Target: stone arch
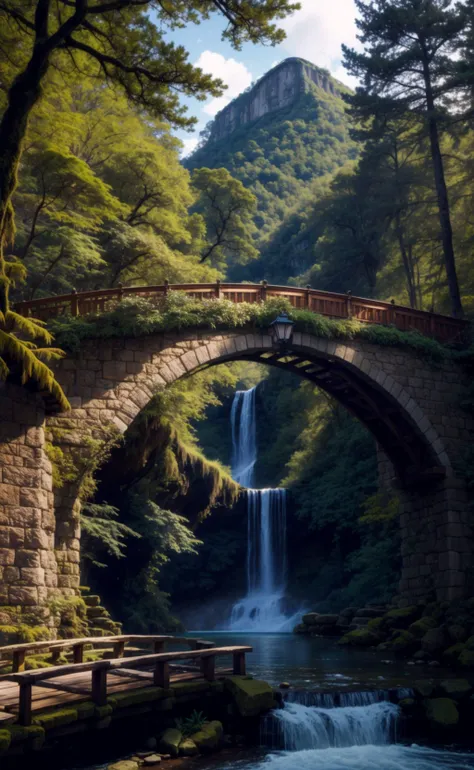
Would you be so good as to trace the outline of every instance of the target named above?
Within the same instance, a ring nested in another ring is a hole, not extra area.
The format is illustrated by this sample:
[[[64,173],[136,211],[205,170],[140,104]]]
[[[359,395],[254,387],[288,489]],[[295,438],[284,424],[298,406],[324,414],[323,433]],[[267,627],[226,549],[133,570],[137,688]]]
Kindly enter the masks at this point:
[[[65,453],[81,447],[87,452],[87,438],[98,437],[111,425],[122,434],[160,389],[201,369],[237,359],[247,359],[284,368],[313,381],[354,413],[370,430],[378,443],[381,484],[396,488],[402,502],[400,518],[403,562],[400,594],[403,601],[412,602],[435,593],[438,599],[451,599],[466,592],[472,552],[470,523],[466,505],[464,485],[452,469],[471,439],[474,423],[458,408],[462,397],[463,373],[450,360],[433,366],[411,350],[371,344],[363,341],[335,342],[295,331],[289,351],[276,351],[268,334],[249,329],[217,332],[190,330],[132,338],[91,340],[83,343],[79,355],[67,357],[58,364],[57,375],[71,402],[71,411],[57,415],[47,402],[45,419],[40,397],[31,395],[31,421],[38,446],[22,449],[23,435],[16,436],[10,464],[41,468],[42,495],[32,521],[47,521],[47,536],[30,543],[29,550],[41,549],[39,558],[30,552],[27,558],[41,570],[41,590],[28,592],[30,604],[36,594],[40,603],[48,593],[75,594],[79,584],[79,535],[77,488],[71,483],[51,494],[51,466],[44,452],[44,426]],[[0,567],[17,566],[11,554],[15,525],[27,514],[18,507],[18,501],[25,500],[25,493],[0,486],[3,521],[9,532],[0,533],[6,549],[0,549]],[[7,485],[21,487],[21,474],[6,473]],[[6,415],[18,408],[7,398],[2,402]],[[4,430],[3,444],[11,441]],[[30,495],[32,503],[36,505],[38,496]]]

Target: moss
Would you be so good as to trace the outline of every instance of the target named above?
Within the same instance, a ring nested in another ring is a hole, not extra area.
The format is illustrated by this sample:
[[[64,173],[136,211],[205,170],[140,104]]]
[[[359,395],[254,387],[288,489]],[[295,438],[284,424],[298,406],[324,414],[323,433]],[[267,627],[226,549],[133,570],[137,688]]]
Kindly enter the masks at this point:
[[[94,716],[99,719],[103,719],[110,716],[113,712],[113,707],[109,704],[102,706],[95,706]]]
[[[238,676],[234,676],[225,679],[225,689],[230,693],[241,716],[257,716],[263,712],[271,709],[275,706],[272,687],[266,682],[246,677]]]
[[[380,637],[367,628],[356,629],[346,634],[339,640],[338,644],[341,645],[364,647],[374,646],[380,642]]]
[[[441,682],[441,690],[450,698],[457,700],[469,695],[472,691],[472,687],[466,679],[457,678],[459,679],[455,679],[445,680]]]
[[[205,725],[197,732],[191,735],[191,739],[197,747],[199,751],[203,753],[213,751],[218,747],[222,738],[223,730],[222,724],[216,720]]]
[[[115,693],[109,700],[110,705],[115,709],[121,709],[136,705],[154,702],[162,700],[169,696],[169,691],[162,688],[152,687],[154,688],[145,688],[134,690],[130,692],[123,692]]]
[[[395,652],[402,653],[409,653],[414,651],[415,649],[421,645],[414,635],[410,631],[404,630],[400,630],[388,644],[389,649],[391,649]]]
[[[464,649],[460,654],[458,660],[461,666],[468,668],[474,668],[474,650]]]
[[[29,726],[13,725],[8,728],[11,734],[11,739],[13,744],[24,742],[40,742],[44,741],[45,735],[45,729],[41,726],[37,724]]]
[[[453,645],[447,649],[443,653],[443,658],[445,658],[448,663],[452,664],[458,662],[460,656],[462,652],[466,649],[465,644],[461,643],[458,643]]]
[[[375,633],[382,631],[384,623],[384,621],[383,617],[378,617],[370,620],[367,624],[367,629]]]
[[[436,698],[426,700],[424,704],[427,718],[434,728],[448,728],[456,726],[459,721],[459,713],[455,701],[449,698]]]
[[[91,718],[95,715],[95,708],[96,710],[95,704],[91,701],[84,701],[86,702],[79,703],[76,707],[79,720],[83,720]]]
[[[34,719],[34,722],[42,727],[47,731],[59,727],[71,724],[78,720],[78,712],[76,708],[65,708],[61,709],[57,709],[38,714]]]
[[[411,624],[408,629],[414,636],[421,639],[425,634],[429,630],[437,626],[437,623],[435,619],[431,617],[423,617]]]
[[[62,317],[48,322],[59,346],[72,352],[79,350],[84,339],[107,338],[125,336],[136,337],[159,332],[190,328],[223,329],[236,329],[252,326],[266,329],[276,314],[284,309],[295,323],[295,330],[313,334],[328,339],[361,339],[371,343],[385,346],[407,348],[434,361],[441,361],[452,355],[451,349],[416,332],[403,332],[393,327],[366,325],[350,320],[328,318],[309,311],[294,309],[285,298],[275,298],[263,303],[247,303],[235,304],[227,300],[200,301],[177,292],[171,292],[167,297],[150,301],[142,298],[126,299],[115,309],[97,316],[79,317]]]
[[[210,689],[210,683],[203,681],[198,681],[192,682],[180,682],[173,684],[171,689],[174,696],[178,698],[183,695],[194,694],[207,691]]]
[[[384,617],[386,627],[393,628],[400,628],[402,629],[407,628],[420,617],[421,609],[415,606],[404,607],[406,608],[393,609],[386,613]]]
[[[4,729],[0,729],[0,753],[7,751],[9,749],[11,742],[11,731]]]

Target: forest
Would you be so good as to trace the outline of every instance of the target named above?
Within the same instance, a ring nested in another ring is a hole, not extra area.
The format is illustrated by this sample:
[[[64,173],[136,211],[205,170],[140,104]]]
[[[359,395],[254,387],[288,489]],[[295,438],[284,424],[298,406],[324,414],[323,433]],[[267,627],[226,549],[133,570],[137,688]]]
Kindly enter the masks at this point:
[[[284,108],[238,128],[229,140],[211,141],[208,127],[195,153],[185,159],[174,129],[194,125],[180,104],[179,96],[221,95],[224,85],[190,64],[185,49],[166,41],[160,29],[194,24],[226,9],[225,37],[237,48],[245,42],[277,44],[282,38],[277,23],[296,7],[291,2],[143,2],[110,0],[100,4],[6,0],[0,4],[0,368],[3,379],[18,365],[23,376],[59,393],[47,362],[61,354],[51,343],[70,350],[80,343],[80,325],[53,323],[49,330],[15,314],[15,302],[74,291],[169,282],[261,281],[352,293],[469,319],[474,307],[474,111],[474,2],[467,0],[454,6],[445,0],[357,0],[359,34],[365,53],[345,48],[344,66],[361,84],[354,92],[334,81],[338,93],[329,95],[314,85]],[[82,582],[93,587],[128,631],[141,633],[180,629],[190,602],[240,595],[244,581],[245,510],[230,471],[229,415],[234,390],[258,384],[258,486],[285,486],[290,495],[289,586],[293,598],[330,611],[358,602],[387,602],[395,594],[400,566],[396,499],[377,492],[376,444],[364,427],[309,383],[275,369],[239,362],[201,372],[157,395],[95,475],[87,478],[82,507]],[[127,300],[112,319],[118,329],[151,319],[147,302]],[[76,473],[51,446],[57,488]],[[179,300],[172,309],[177,324],[188,310]]]

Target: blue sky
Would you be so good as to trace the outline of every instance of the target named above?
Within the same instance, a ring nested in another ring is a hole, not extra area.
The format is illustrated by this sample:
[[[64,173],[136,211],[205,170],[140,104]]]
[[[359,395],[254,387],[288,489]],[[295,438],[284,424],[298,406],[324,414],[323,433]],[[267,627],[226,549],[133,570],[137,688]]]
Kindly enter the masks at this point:
[[[176,131],[184,143],[184,155],[194,149],[200,132],[219,110],[278,62],[290,56],[299,56],[330,70],[335,77],[350,85],[355,85],[341,66],[341,44],[356,45],[355,8],[353,0],[301,0],[302,9],[281,23],[287,34],[286,40],[277,47],[247,44],[239,51],[235,51],[229,43],[221,40],[223,22],[216,15],[213,19],[198,26],[193,25],[181,30],[176,30],[169,36],[174,42],[184,45],[190,54],[190,60],[207,72],[221,78],[228,86],[225,96],[201,102],[193,99],[185,100],[191,113],[197,117],[199,122],[194,132]]]

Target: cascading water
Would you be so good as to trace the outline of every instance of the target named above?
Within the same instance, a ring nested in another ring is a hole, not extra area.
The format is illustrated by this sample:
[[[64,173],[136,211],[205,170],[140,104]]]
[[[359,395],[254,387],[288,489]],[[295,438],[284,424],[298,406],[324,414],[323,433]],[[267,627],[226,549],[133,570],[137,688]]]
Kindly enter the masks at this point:
[[[249,390],[236,392],[231,409],[231,423],[233,448],[232,463],[232,477],[241,485],[247,487],[248,530],[247,573],[247,595],[234,605],[228,630],[237,631],[259,631],[263,632],[292,630],[297,617],[289,617],[283,613],[286,584],[286,489],[253,489],[255,465],[257,458],[256,421],[255,407],[256,387]]]
[[[402,745],[395,742],[400,708],[389,700],[388,690],[370,693],[346,693],[345,697],[347,705],[336,707],[334,694],[314,694],[314,701],[326,705],[308,705],[310,693],[293,693],[282,709],[274,710],[264,721],[262,735],[264,745],[272,751],[263,762],[239,763],[240,770],[474,770],[474,755],[417,746]],[[231,764],[220,768],[226,770],[237,766]]]

